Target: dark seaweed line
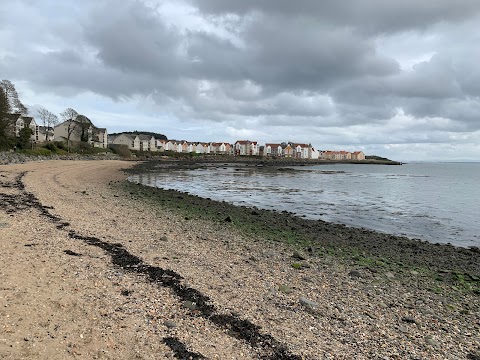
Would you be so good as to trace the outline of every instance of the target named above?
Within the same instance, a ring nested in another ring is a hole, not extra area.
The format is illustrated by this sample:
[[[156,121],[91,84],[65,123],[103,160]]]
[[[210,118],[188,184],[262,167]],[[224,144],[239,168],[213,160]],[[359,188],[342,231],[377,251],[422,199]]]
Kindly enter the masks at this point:
[[[221,328],[226,329],[228,334],[237,339],[242,340],[258,350],[260,359],[281,360],[301,360],[300,356],[292,354],[286,346],[269,334],[262,334],[259,326],[246,319],[242,319],[238,314],[223,314],[218,312],[208,296],[193,288],[181,284],[183,277],[175,271],[145,264],[140,258],[130,253],[120,243],[112,244],[95,237],[78,235],[74,230],[65,229],[71,224],[63,221],[59,216],[51,214],[48,207],[43,205],[33,194],[26,191],[22,180],[26,172],[18,175],[10,186],[20,190],[22,194],[15,196],[8,196],[2,193],[0,200],[9,199],[5,206],[0,205],[0,209],[4,208],[7,212],[15,212],[24,210],[28,208],[35,208],[45,217],[52,222],[57,224],[57,229],[67,231],[70,238],[80,240],[89,245],[99,247],[111,256],[112,263],[126,271],[143,275],[151,282],[159,286],[171,289],[181,301],[190,301],[196,304],[196,310],[199,315]],[[194,359],[205,359],[204,355],[189,352],[184,344],[177,339],[172,337],[163,339],[164,343],[171,348],[177,358],[185,358],[184,354]]]

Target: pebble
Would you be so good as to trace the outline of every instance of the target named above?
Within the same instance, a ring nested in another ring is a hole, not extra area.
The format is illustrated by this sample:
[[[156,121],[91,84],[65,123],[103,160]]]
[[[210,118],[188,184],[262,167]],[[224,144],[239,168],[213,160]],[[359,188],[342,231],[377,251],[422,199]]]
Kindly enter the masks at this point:
[[[0,228],[5,228],[9,227],[9,224],[7,223],[0,223]]]
[[[408,333],[408,328],[406,326],[402,325],[399,326],[399,331],[403,333]]]
[[[426,337],[425,342],[426,340],[426,343],[434,347],[439,347],[440,345],[441,344],[432,338],[433,337],[428,336],[430,337]]]
[[[304,255],[298,251],[294,251],[293,255],[292,253],[292,258],[294,258],[300,260],[306,260],[306,259],[305,255]]]
[[[360,278],[362,277],[362,273],[361,275],[360,271],[356,270],[353,270],[349,272],[350,277],[355,278]]]
[[[185,302],[184,302],[183,306],[188,309],[192,311],[196,310],[197,307],[196,304],[191,301],[187,301]]]
[[[305,298],[306,297],[301,297],[299,300],[300,304],[306,307],[314,309],[314,308],[318,308],[319,304],[315,302]]]
[[[281,292],[285,294],[289,294],[293,292],[293,290],[287,286],[285,285],[280,285],[278,289]]]
[[[166,236],[162,236],[161,238],[160,236],[160,241],[167,242],[165,241],[169,241],[168,240]]]
[[[386,272],[388,273],[385,273],[385,275],[388,279],[392,279],[396,277],[395,276],[394,273],[390,272]]]
[[[178,325],[174,322],[170,320],[168,320],[164,322],[164,325],[168,328],[176,328],[177,326]]]
[[[402,317],[402,321],[408,323],[416,323],[416,321],[413,317],[405,316],[406,317]]]

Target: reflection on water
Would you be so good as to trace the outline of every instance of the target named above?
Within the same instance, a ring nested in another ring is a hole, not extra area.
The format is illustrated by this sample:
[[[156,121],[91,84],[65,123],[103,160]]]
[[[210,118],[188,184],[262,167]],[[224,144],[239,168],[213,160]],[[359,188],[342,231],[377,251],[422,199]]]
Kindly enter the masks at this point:
[[[216,200],[227,201],[234,204],[289,212],[312,219],[319,219],[427,240],[432,242],[451,243],[460,246],[480,246],[479,227],[475,216],[480,198],[480,193],[476,185],[480,177],[480,164],[409,164],[401,166],[356,165],[326,165],[277,169],[257,167],[241,167],[209,166],[191,170],[176,170],[172,169],[132,176],[131,181],[165,189],[172,189]]]

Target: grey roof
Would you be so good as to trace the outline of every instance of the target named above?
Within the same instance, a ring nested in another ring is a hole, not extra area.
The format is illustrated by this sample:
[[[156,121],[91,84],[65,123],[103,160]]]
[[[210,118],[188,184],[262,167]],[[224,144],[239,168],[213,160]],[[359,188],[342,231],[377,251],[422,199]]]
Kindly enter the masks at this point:
[[[140,140],[144,141],[146,140],[150,141],[152,138],[152,136],[139,134],[140,135],[136,135],[138,136]]]

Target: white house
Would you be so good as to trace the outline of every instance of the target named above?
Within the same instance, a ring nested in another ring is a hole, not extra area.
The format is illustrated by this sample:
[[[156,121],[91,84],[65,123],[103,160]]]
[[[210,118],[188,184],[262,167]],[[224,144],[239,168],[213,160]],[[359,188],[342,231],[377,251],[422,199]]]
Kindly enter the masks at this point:
[[[138,151],[141,150],[141,143],[139,138],[138,135],[135,135],[123,133],[116,136],[112,141],[111,139],[111,144],[118,145],[126,145],[130,150],[134,150]]]
[[[252,155],[258,155],[258,144],[256,141],[242,140],[238,140],[234,145],[235,155],[243,156]]]
[[[37,143],[38,142],[43,142],[48,141],[46,142],[53,141],[54,139],[54,128],[50,127],[49,126],[47,130],[47,127],[43,126],[36,126],[36,134],[35,134]]]
[[[267,143],[264,148],[264,156],[269,157],[283,157],[283,149],[281,144]]]
[[[34,142],[37,141],[37,126],[33,117],[24,116],[20,114],[12,114],[8,116],[10,117],[9,118],[13,119],[13,130],[17,138],[20,134],[20,131],[24,128],[30,128],[32,132],[32,134],[30,138],[30,140]]]

